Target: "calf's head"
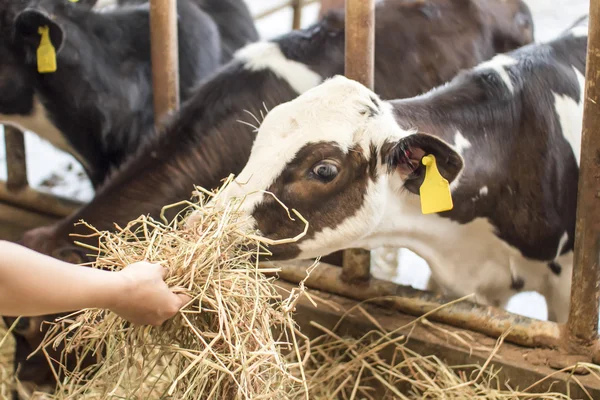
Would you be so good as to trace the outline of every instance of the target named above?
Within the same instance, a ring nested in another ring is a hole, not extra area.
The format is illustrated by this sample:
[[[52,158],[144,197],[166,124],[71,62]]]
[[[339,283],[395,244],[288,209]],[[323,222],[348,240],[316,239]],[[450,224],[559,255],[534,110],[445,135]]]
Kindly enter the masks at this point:
[[[304,230],[304,224],[297,219],[290,219],[277,200],[298,211],[309,223],[307,234],[295,243],[270,246],[274,259],[305,258],[320,256],[351,246],[365,247],[378,246],[372,240],[382,228],[382,224],[388,224],[391,210],[402,210],[402,206],[419,211],[418,191],[425,174],[420,160],[427,154],[435,155],[440,173],[451,183],[463,168],[462,158],[451,146],[432,135],[401,129],[395,119],[391,104],[380,100],[374,93],[358,83],[338,76],[311,90],[292,101],[278,106],[269,113],[260,127],[248,164],[224,193],[223,199],[244,198],[242,210],[250,216],[250,221],[263,236],[275,240],[294,237]],[[402,223],[402,215],[393,215],[396,219]]]

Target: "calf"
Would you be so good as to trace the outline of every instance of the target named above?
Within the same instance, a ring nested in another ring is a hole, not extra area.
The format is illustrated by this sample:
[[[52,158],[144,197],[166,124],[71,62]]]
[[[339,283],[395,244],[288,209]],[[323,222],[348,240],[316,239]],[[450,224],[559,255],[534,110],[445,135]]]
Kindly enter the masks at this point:
[[[13,53],[0,66],[0,82],[6,80],[9,87],[0,93],[0,98],[8,97],[9,106],[0,109],[0,120],[38,133],[60,148],[74,155],[84,166],[95,186],[103,181],[110,170],[122,163],[126,156],[138,147],[143,138],[151,133],[153,124],[151,64],[149,34],[149,10],[147,5],[125,7],[103,12],[91,11],[88,4],[82,6],[65,1],[43,0],[29,3],[28,8],[17,13],[12,34],[14,41],[7,43],[8,34],[3,35],[2,52]],[[220,65],[219,35],[213,20],[195,5],[187,1],[178,1],[179,24],[180,84],[183,99],[187,98],[191,88]],[[57,51],[58,71],[50,74],[37,74],[35,53],[40,41],[38,26],[49,25],[51,39]],[[31,86],[10,94],[13,79]],[[20,107],[10,107],[14,103]]]
[[[239,122],[258,124],[250,114],[260,119],[266,108],[272,108],[319,84],[323,79],[344,72],[344,20],[342,14],[334,13],[308,29],[292,32],[273,41],[253,44],[239,51],[232,62],[225,66],[212,78],[199,87],[191,99],[186,102],[162,135],[155,137],[143,146],[133,158],[99,190],[91,203],[58,224],[28,232],[22,240],[27,246],[48,254],[59,255],[61,249],[74,247],[69,233],[89,233],[85,228],[72,225],[82,218],[100,229],[113,229],[113,223],[125,224],[143,213],[158,216],[163,206],[189,197],[195,183],[207,188],[218,187],[222,179],[232,173],[239,173],[247,162],[255,135],[255,130]],[[424,4],[403,0],[387,0],[376,8],[376,90],[387,98],[407,97],[419,94],[452,78],[459,70],[470,67],[494,55],[498,48],[530,42],[532,38],[532,25],[528,10],[521,1],[483,0],[464,1],[436,0]],[[36,342],[40,335],[38,321],[24,320],[17,333],[26,338],[17,349],[17,361],[39,385],[54,381],[43,357],[37,355],[25,361],[31,350],[24,342]],[[517,41],[517,27],[520,35]]]
[[[587,37],[587,26],[578,25],[550,43],[531,45],[488,61],[458,76],[448,84],[409,100],[382,101],[377,95],[356,82],[338,76],[271,111],[261,125],[247,165],[223,198],[249,195],[242,207],[260,233],[271,239],[294,237],[305,228],[282,213],[280,205],[263,191],[269,191],[289,207],[298,210],[310,223],[308,234],[296,243],[271,247],[274,259],[310,258],[349,247],[375,248],[384,245],[406,247],[420,255],[429,263],[435,283],[450,296],[462,296],[474,293],[480,303],[503,307],[517,291],[537,291],[547,298],[549,319],[565,323],[569,305],[582,118]],[[434,155],[440,173],[449,181],[455,206],[449,211],[425,215],[421,211],[419,193],[427,171],[421,160],[427,155]]]

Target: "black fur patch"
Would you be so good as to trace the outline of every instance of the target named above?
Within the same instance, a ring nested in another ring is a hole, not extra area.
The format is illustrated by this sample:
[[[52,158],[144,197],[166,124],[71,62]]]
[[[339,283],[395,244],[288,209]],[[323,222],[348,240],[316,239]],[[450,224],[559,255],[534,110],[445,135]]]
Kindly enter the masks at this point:
[[[517,276],[513,276],[512,279],[511,285],[511,289],[515,290],[516,291],[520,291],[524,288],[525,284],[523,278]]]
[[[558,276],[559,275],[561,274],[562,270],[562,266],[558,263],[555,261],[551,261],[553,262],[548,263],[548,266],[553,273]]]

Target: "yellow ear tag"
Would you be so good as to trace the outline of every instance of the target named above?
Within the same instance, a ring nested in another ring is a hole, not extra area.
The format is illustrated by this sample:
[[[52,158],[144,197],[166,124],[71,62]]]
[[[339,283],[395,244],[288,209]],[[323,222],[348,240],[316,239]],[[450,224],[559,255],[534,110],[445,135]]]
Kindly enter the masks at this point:
[[[38,32],[41,36],[41,40],[40,45],[37,50],[37,57],[38,73],[52,73],[57,70],[56,53],[55,49],[51,42],[49,34],[49,30],[48,26],[38,27]]]
[[[439,172],[436,163],[435,157],[432,155],[423,156],[422,162],[426,167],[426,169],[424,181],[420,188],[420,194],[422,213],[425,214],[431,214],[451,210],[453,207],[453,203],[449,183]]]

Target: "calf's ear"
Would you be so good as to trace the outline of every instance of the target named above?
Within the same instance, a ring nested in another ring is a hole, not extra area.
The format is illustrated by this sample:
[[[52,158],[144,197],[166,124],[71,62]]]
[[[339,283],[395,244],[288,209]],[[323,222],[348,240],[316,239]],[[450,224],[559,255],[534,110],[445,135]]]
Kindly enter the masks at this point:
[[[15,19],[14,30],[15,38],[16,42],[24,46],[26,51],[34,53],[40,44],[41,38],[38,29],[44,26],[48,26],[49,30],[50,39],[58,54],[61,50],[65,35],[64,30],[60,24],[55,20],[45,11],[32,8],[27,8],[19,13]]]
[[[433,136],[425,134],[418,133],[412,134],[395,142],[388,142],[382,148],[382,158],[387,164],[390,173],[398,173],[404,182],[404,187],[412,193],[419,194],[419,190],[424,180],[426,168],[420,160],[427,155],[432,155],[435,157],[437,166],[440,173],[449,183],[455,180],[463,168],[464,164],[462,157],[449,145],[445,142]]]

